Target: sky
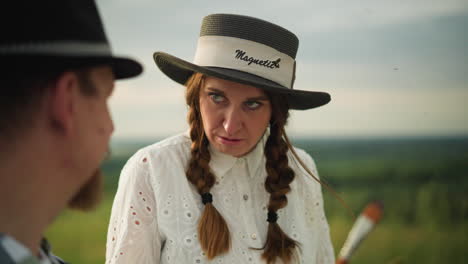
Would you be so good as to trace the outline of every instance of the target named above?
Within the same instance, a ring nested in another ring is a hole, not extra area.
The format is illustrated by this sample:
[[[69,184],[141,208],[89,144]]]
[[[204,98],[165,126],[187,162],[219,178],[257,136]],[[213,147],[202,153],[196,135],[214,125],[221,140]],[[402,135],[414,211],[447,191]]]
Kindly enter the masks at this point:
[[[187,130],[184,87],[172,81],[157,69],[152,56],[155,51],[163,51],[191,62],[195,53],[202,17],[215,13],[230,13],[252,16],[272,22],[288,29],[299,37],[295,89],[329,92],[333,100],[325,106],[307,111],[292,111],[286,130],[290,136],[346,138],[351,137],[448,136],[455,135],[468,136],[468,0],[396,0],[392,1],[372,0],[347,1],[343,0],[318,1],[314,0],[242,0],[234,1],[212,0],[184,1],[134,0],[96,0],[114,54],[134,58],[144,65],[144,73],[138,77],[117,82],[115,91],[109,102],[115,125],[114,139],[147,139],[164,137]]]

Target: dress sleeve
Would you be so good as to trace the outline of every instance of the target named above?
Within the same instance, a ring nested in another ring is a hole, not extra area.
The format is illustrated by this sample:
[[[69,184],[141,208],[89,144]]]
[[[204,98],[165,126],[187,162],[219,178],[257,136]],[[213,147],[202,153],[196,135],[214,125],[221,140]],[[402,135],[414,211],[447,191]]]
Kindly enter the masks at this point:
[[[156,205],[155,197],[150,176],[149,159],[141,150],[127,162],[122,171],[119,182],[118,190],[115,197],[113,205],[108,229],[106,249],[106,264],[126,264],[130,263],[149,264],[159,263],[160,259],[161,243],[157,224]]]
[[[310,187],[308,192],[305,196],[305,203],[308,226],[313,228],[317,234],[318,239],[316,259],[315,263],[328,264],[335,264],[334,248],[331,242],[330,231],[324,210],[324,204],[321,185],[306,172],[309,177],[306,177]],[[311,156],[301,149],[298,153],[305,164],[317,179],[319,179],[319,175],[314,161]]]

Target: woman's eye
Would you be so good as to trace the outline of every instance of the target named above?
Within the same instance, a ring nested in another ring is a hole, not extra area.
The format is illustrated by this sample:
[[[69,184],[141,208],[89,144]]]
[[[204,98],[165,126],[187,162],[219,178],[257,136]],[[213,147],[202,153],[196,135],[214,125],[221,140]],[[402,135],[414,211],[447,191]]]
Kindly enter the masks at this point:
[[[210,93],[209,95],[213,102],[218,103],[220,103],[224,101],[224,96],[214,93]]]
[[[245,104],[247,107],[248,108],[251,110],[255,110],[259,108],[262,104],[260,102],[254,101],[248,101],[246,102],[245,103]]]

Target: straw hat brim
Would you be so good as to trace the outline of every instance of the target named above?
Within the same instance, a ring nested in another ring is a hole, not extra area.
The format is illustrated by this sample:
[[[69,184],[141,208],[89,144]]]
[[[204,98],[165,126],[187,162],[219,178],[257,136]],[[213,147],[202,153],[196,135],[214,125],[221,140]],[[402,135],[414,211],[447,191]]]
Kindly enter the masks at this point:
[[[277,83],[255,75],[241,71],[217,67],[206,67],[197,65],[163,52],[154,52],[153,57],[156,64],[161,71],[171,79],[178,83],[184,85],[193,73],[197,72],[209,76],[240,83],[254,86],[270,92],[282,94],[288,102],[291,109],[304,110],[321,106],[327,104],[331,99],[329,94],[325,92],[300,90],[290,89]]]

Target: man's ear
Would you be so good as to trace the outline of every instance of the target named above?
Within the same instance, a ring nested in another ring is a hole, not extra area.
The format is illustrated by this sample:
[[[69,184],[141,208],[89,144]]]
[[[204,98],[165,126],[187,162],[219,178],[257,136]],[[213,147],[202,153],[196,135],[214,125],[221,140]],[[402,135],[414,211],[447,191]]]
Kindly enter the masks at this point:
[[[50,94],[50,109],[50,115],[54,128],[58,129],[59,131],[67,134],[71,132],[74,126],[74,116],[76,109],[76,105],[77,93],[79,90],[79,85],[78,81],[77,76],[74,72],[67,71],[67,72],[62,73],[53,85]]]

